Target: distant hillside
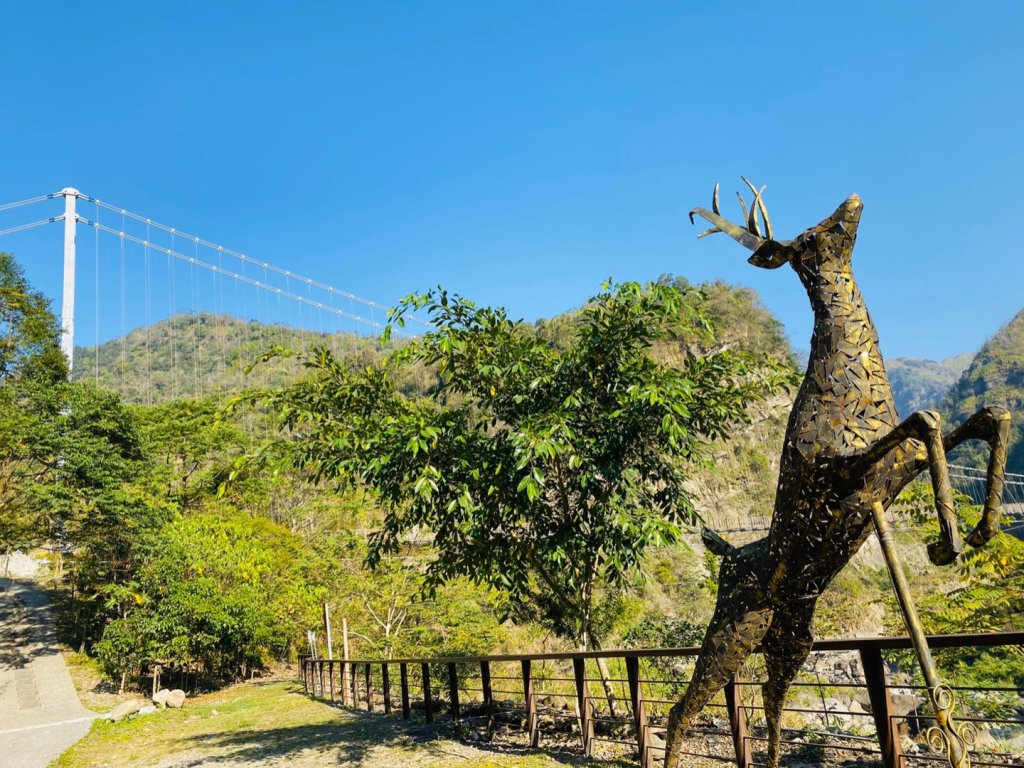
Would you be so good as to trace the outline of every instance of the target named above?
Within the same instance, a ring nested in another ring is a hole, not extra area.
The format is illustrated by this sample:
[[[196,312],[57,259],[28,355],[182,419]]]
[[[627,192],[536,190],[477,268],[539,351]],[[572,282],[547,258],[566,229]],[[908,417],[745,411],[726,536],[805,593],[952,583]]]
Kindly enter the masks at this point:
[[[220,315],[178,315],[95,347],[76,349],[75,378],[97,379],[101,386],[118,391],[126,401],[136,404],[160,403],[179,398],[212,395],[229,396],[246,388],[282,385],[301,374],[296,359],[276,359],[258,366],[247,376],[244,369],[273,344],[297,350],[313,344],[326,344],[336,353],[363,367],[381,354],[375,337],[321,334]],[[736,434],[729,444],[715,447],[716,472],[703,473],[695,488],[701,509],[714,516],[770,515],[785,421],[791,400],[784,396],[760,406],[753,427]],[[793,362],[794,356],[780,321],[762,304],[756,291],[717,281],[696,286],[704,293],[703,309],[717,330],[713,341],[702,343],[678,341],[661,342],[655,352],[659,358],[669,362],[682,356],[727,347]],[[569,338],[576,313],[571,311],[532,325],[534,331],[556,345]],[[432,372],[415,371],[411,380],[400,382],[404,392],[425,392],[433,382]],[[684,278],[665,276],[661,280],[687,286]]]
[[[942,403],[941,411],[952,424],[958,424],[985,405],[997,404],[1009,407],[1014,416],[1007,467],[1009,471],[1024,472],[1024,311],[1021,311],[981,348],[974,360],[951,389]],[[957,461],[983,466],[987,460],[987,447],[982,444],[973,443],[957,451]]]
[[[324,334],[278,325],[271,325],[215,314],[184,314],[133,330],[124,337],[105,342],[97,347],[76,348],[74,378],[81,380],[96,379],[101,386],[119,392],[127,402],[135,404],[155,404],[175,399],[236,393],[248,388],[280,385],[294,379],[300,370],[295,358],[276,359],[259,365],[248,375],[244,370],[273,345],[299,351],[312,344],[326,344],[336,353],[366,364],[378,355],[377,338],[351,334]]]
[[[895,358],[887,361],[886,368],[893,391],[896,407],[901,418],[905,418],[914,412],[919,410],[937,407],[949,390],[971,363],[974,355],[962,354],[939,361],[935,361],[914,357]]]

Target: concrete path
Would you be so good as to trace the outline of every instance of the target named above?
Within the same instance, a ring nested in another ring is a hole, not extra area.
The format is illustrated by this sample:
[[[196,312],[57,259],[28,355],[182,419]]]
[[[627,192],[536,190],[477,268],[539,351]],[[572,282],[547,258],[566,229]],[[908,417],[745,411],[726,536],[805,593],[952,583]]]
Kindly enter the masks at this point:
[[[48,596],[29,580],[0,579],[0,768],[43,768],[88,732],[91,723],[98,715],[85,709],[80,702],[56,642]]]

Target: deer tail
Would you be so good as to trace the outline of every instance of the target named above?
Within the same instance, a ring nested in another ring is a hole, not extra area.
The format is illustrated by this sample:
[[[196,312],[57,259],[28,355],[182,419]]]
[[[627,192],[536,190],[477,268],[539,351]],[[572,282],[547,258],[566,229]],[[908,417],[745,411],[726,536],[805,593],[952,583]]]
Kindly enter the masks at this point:
[[[701,535],[702,541],[705,547],[714,554],[723,557],[732,554],[737,549],[716,532],[709,528],[703,527]]]

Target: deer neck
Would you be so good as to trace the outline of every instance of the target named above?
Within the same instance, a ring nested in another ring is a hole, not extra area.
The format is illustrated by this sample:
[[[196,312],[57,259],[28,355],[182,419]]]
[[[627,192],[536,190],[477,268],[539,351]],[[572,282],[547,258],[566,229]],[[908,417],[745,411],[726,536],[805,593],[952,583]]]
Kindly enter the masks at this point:
[[[877,402],[891,402],[892,396],[878,342],[878,335],[852,272],[850,259],[836,259],[810,268],[797,265],[797,270],[810,299],[815,319],[808,372],[817,382],[815,389],[830,390],[837,394],[859,392]]]

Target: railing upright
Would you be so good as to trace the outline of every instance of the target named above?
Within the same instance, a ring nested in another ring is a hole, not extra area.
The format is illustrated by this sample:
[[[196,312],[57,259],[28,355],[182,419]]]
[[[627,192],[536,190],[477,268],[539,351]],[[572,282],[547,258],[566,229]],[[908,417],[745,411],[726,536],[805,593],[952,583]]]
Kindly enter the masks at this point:
[[[746,712],[743,708],[739,689],[735,674],[723,688],[724,693],[738,768],[750,768],[753,762],[753,758],[748,733]]]
[[[481,660],[480,664],[483,701],[486,713],[486,728],[485,733],[488,740],[492,737],[494,725],[494,705],[491,685],[490,666],[489,661]]]
[[[388,663],[384,662],[381,665],[383,704],[385,714],[392,714],[392,705],[390,683]]]
[[[423,663],[421,666],[423,693],[424,698],[425,714],[426,723],[433,722],[432,700],[431,696],[430,673],[430,668],[428,663]]]
[[[460,708],[457,669],[456,663],[449,662],[447,666],[449,685],[449,692],[451,716],[454,725],[458,725],[460,718]]]
[[[593,732],[593,723],[591,715],[589,693],[587,688],[585,672],[585,659],[573,657],[573,663],[574,679],[576,691],[577,706],[579,714],[579,724],[584,755],[589,758],[592,754]]]
[[[401,701],[402,715],[403,719],[409,720],[411,715],[410,706],[409,684],[408,677],[408,666],[405,662],[399,664],[400,678]]]
[[[524,694],[526,701],[526,713],[528,742],[530,746],[536,748],[539,744],[539,736],[537,710],[537,704],[532,673],[532,665],[530,660],[525,659],[521,661]]]
[[[372,688],[372,667],[370,663],[366,663],[365,668],[366,705],[368,713],[373,711]]]
[[[905,763],[895,711],[887,684],[884,662],[879,649],[874,647],[861,647],[860,655],[873,717],[884,762],[885,768],[903,768]]]
[[[625,664],[630,693],[631,703],[640,764],[643,768],[647,768],[650,764],[648,744],[648,730],[649,726],[640,673],[639,657],[631,655],[625,657]]]

